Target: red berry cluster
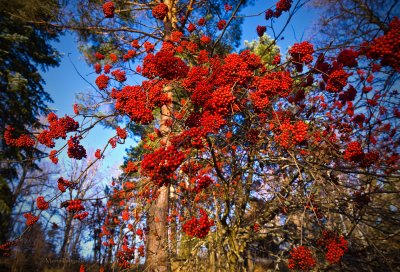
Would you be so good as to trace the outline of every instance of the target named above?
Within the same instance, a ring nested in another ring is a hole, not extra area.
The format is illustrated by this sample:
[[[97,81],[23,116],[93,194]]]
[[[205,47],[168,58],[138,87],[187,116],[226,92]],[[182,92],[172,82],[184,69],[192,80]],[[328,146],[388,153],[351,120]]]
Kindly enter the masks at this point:
[[[242,85],[246,85],[250,83],[253,79],[255,70],[262,67],[261,61],[260,57],[252,53],[248,49],[238,54],[230,54],[225,57],[222,62],[214,61],[210,63],[212,66],[213,72],[210,79],[213,79],[212,85],[219,87],[228,86],[226,85],[232,86],[236,84]]]
[[[225,5],[224,3],[224,8],[226,12],[231,11],[233,7],[230,5],[226,3]]]
[[[198,127],[194,127],[187,130],[185,130],[181,133],[171,138],[171,143],[175,146],[179,146],[179,147],[188,149],[193,148],[202,149],[200,148],[204,147],[202,136],[203,136],[203,131]]]
[[[356,67],[358,63],[357,60],[357,58],[359,54],[360,53],[356,51],[351,49],[345,49],[340,52],[336,60],[344,66],[351,67]]]
[[[134,162],[130,161],[128,161],[126,167],[124,168],[124,172],[125,174],[134,173],[138,171],[138,167],[137,166]]]
[[[342,91],[343,89],[347,84],[347,80],[349,76],[350,75],[343,70],[341,69],[339,70],[334,70],[329,76],[326,87],[325,86],[326,91],[330,92],[335,93]]]
[[[312,44],[306,41],[299,43],[295,43],[289,51],[289,53],[294,61],[296,62],[308,64],[312,62],[313,58],[312,54],[314,53],[314,49]]]
[[[128,245],[126,243],[121,246],[121,250],[118,251],[116,255],[117,259],[118,266],[122,268],[123,269],[129,269],[131,266],[130,261],[134,259],[135,253],[135,247],[128,247]]]
[[[104,3],[102,9],[103,7],[103,12],[106,18],[113,18],[114,16],[115,7],[113,2],[111,1]]]
[[[357,162],[361,161],[362,157],[363,157],[364,153],[362,149],[361,144],[358,142],[350,142],[347,147],[343,155],[343,158],[348,161]]]
[[[200,41],[204,44],[209,44],[211,42],[211,38],[207,36],[203,35],[200,39]]]
[[[131,46],[137,49],[141,48],[140,47],[139,42],[140,41],[136,39],[131,42]]]
[[[357,94],[357,90],[351,85],[349,85],[349,87],[347,91],[345,92],[341,92],[339,95],[339,100],[343,102],[344,103],[348,101],[353,101],[355,98]]]
[[[267,27],[266,29],[266,26],[262,26],[258,25],[256,29],[257,33],[259,37],[262,37],[266,31]]]
[[[126,81],[126,72],[124,71],[122,71],[118,69],[111,72],[111,73],[117,81],[122,83],[122,82]]]
[[[88,212],[81,212],[83,213],[79,213],[73,216],[75,217],[72,218],[82,220],[86,218],[89,214]]]
[[[110,61],[113,63],[117,62],[118,60],[118,56],[116,54],[112,53],[110,53],[109,56]]]
[[[295,144],[299,144],[303,142],[307,139],[308,131],[308,125],[302,121],[298,121],[296,122],[297,123],[291,124],[289,119],[286,119],[285,121],[280,124],[276,131],[275,139],[278,144],[284,148],[290,148],[294,146]]]
[[[67,188],[68,188],[72,187],[73,183],[69,182],[71,181],[66,180],[61,177],[58,180],[58,187],[61,192],[65,192]]]
[[[121,216],[124,221],[128,221],[130,217],[130,215],[129,211],[125,209],[125,210],[122,211]]]
[[[4,137],[6,144],[10,146],[23,147],[32,147],[35,145],[35,141],[28,135],[24,134],[19,136],[18,138],[14,138],[12,134],[12,131],[14,131],[14,128],[10,126],[7,126],[5,131],[4,133]]]
[[[274,11],[272,9],[268,9],[267,11],[266,9],[265,15],[265,19],[268,20],[272,18],[273,16],[274,18]]]
[[[192,190],[197,193],[198,193],[207,188],[213,183],[213,180],[207,175],[203,175],[199,177],[197,177],[194,179],[196,184],[195,188]]]
[[[110,71],[112,67],[112,65],[108,64],[107,63],[104,67],[104,73],[106,74],[110,73]]]
[[[204,26],[206,23],[205,17],[204,19],[203,17],[199,19],[197,23],[198,26]]]
[[[98,52],[97,51],[94,55],[96,59],[100,60],[104,60],[105,58],[106,57],[102,54]]]
[[[210,227],[214,225],[214,221],[209,219],[209,218],[206,212],[202,209],[200,209],[200,213],[202,216],[198,219],[195,217],[185,222],[182,227],[183,231],[189,236],[193,237],[202,238],[206,237],[209,231],[210,231]]]
[[[39,220],[39,216],[34,216],[33,214],[29,213],[25,213],[23,216],[25,217],[27,221],[26,220],[26,224],[27,226],[31,226],[33,225]]]
[[[202,115],[201,119],[200,120],[200,127],[202,131],[203,135],[205,135],[209,133],[216,133],[222,126],[226,124],[226,120],[220,115],[209,111],[205,111]]]
[[[58,150],[52,150],[51,152],[50,150],[49,159],[55,164],[59,163],[58,162],[58,158],[56,157],[57,151]]]
[[[222,115],[224,116],[233,110],[231,108],[233,102],[235,101],[235,97],[232,93],[232,89],[228,86],[224,86],[215,90],[212,94],[211,98],[208,102],[210,106],[210,109],[217,113]]]
[[[185,158],[185,154],[177,150],[172,146],[166,148],[160,148],[153,152],[154,153],[144,155],[141,166],[141,170],[142,174],[149,176],[153,182],[159,186],[162,186],[169,183],[173,176],[174,171],[179,167]]]
[[[95,65],[94,63],[95,73],[100,74],[102,70],[102,67],[100,63],[96,63]]]
[[[99,76],[98,76],[95,81],[96,84],[100,90],[102,90],[106,89],[108,85],[109,77],[104,74],[103,74]]]
[[[122,128],[118,126],[116,129],[117,133],[117,136],[121,139],[126,139],[127,137],[127,133],[126,129],[122,129]]]
[[[393,67],[395,70],[400,71],[400,19],[395,16],[389,25],[389,30],[383,35],[374,39],[367,47],[365,50],[368,58],[377,59],[381,59],[381,65]]]
[[[221,30],[222,30],[226,27],[227,23],[225,20],[220,20],[217,24],[218,29]]]
[[[187,28],[190,33],[192,33],[195,29],[196,31],[196,26],[194,24],[190,23],[188,26],[188,28]]]
[[[271,72],[266,75],[259,80],[259,82],[257,92],[263,93],[268,96],[271,97],[275,96],[282,97],[286,97],[290,94],[292,90],[291,91],[293,81],[288,72]]]
[[[139,229],[136,230],[136,235],[138,235],[141,240],[143,239],[144,231],[143,230],[139,228]]]
[[[188,70],[188,66],[179,58],[174,56],[173,52],[165,50],[159,52],[154,55],[153,54],[149,54],[144,58],[143,65],[142,75],[146,77],[151,79],[157,77],[166,79],[170,80],[182,78],[187,76]]]
[[[190,176],[192,176],[196,174],[201,168],[202,170],[202,165],[196,162],[190,161],[185,163],[181,166],[181,168],[182,172]]]
[[[79,199],[75,199],[77,200],[72,200],[68,201],[68,205],[67,210],[68,212],[72,212],[73,213],[85,210],[85,209],[82,205],[82,201]]]
[[[72,118],[66,115],[66,116],[62,118],[58,118],[57,114],[50,113],[47,118],[50,124],[49,130],[43,130],[38,136],[38,141],[42,144],[46,145],[48,147],[53,148],[55,145],[54,140],[60,138],[64,139],[67,137],[67,133],[72,132],[77,130],[80,124]]]
[[[280,13],[284,11],[289,11],[291,7],[292,3],[292,0],[279,0],[276,4],[276,12]]]
[[[156,105],[160,106],[169,102],[168,98],[162,91],[162,85],[158,85],[148,86],[151,87],[147,89],[144,82],[143,88],[140,86],[125,86],[121,91],[113,93],[113,97],[117,100],[115,104],[115,108],[120,111],[128,115],[135,122],[143,124],[147,124],[153,121],[153,110]]]
[[[179,42],[183,36],[183,33],[180,31],[173,31],[171,34],[171,41],[174,42]]]
[[[137,53],[136,50],[128,50],[127,53],[126,52],[123,56],[123,59],[125,62],[128,61],[136,56]],[[123,82],[119,80],[118,80],[118,81]],[[124,81],[126,80],[122,80]]]
[[[81,145],[80,146],[80,141],[81,137],[79,136],[70,136],[70,138],[68,141],[68,155],[70,158],[74,158],[79,160],[87,156],[85,148]]]
[[[43,196],[39,196],[36,200],[36,202],[38,209],[43,210],[47,210],[49,207],[49,202],[45,201],[45,200]]]
[[[163,20],[168,13],[169,11],[169,9],[167,5],[163,3],[161,3],[152,8],[152,13],[153,17],[159,20]]]
[[[259,232],[261,227],[260,224],[256,223],[254,223],[253,228],[253,230],[255,233]]]
[[[149,53],[154,51],[155,45],[147,41],[146,42],[145,41],[143,45],[144,47],[146,52]]]
[[[95,157],[98,159],[102,159],[101,150],[99,149],[97,149],[95,153]]]
[[[343,236],[338,236],[335,232],[327,230],[323,230],[322,236],[317,242],[320,246],[324,247],[326,252],[325,257],[329,264],[339,263],[341,259],[344,254],[348,249],[348,243]]]
[[[299,246],[297,247],[292,249],[290,253],[291,257],[289,259],[289,263],[288,267],[291,269],[297,269],[305,271],[307,271],[313,268],[316,264],[316,262],[312,255],[310,249],[304,246]]]

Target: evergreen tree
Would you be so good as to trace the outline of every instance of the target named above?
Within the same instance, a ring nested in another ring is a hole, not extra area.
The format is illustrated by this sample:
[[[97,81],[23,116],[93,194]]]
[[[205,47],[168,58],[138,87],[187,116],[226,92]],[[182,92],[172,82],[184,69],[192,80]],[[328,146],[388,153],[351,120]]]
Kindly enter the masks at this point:
[[[11,147],[5,144],[4,135],[7,126],[11,126],[16,136],[26,132],[28,128],[40,128],[39,116],[49,112],[46,102],[53,102],[44,88],[44,81],[39,72],[58,65],[60,61],[58,53],[49,42],[56,41],[60,32],[53,28],[36,26],[29,22],[38,19],[47,20],[53,20],[59,9],[58,1],[54,0],[47,1],[31,0],[16,0],[14,1],[0,1],[0,90],[0,132],[1,136],[0,151],[1,168],[0,173],[0,180],[8,180],[7,184],[2,185],[3,190],[9,191],[11,188],[3,188],[17,177],[18,167],[24,165],[22,173],[34,165],[29,162],[29,158],[41,154],[36,148],[23,148]],[[11,199],[3,199],[3,193],[0,197],[0,203],[4,204],[1,217],[2,220],[8,218],[7,214],[16,198],[16,191]],[[22,185],[24,180],[20,177],[18,185]],[[24,162],[14,163],[18,160]],[[9,209],[4,208],[7,205]]]

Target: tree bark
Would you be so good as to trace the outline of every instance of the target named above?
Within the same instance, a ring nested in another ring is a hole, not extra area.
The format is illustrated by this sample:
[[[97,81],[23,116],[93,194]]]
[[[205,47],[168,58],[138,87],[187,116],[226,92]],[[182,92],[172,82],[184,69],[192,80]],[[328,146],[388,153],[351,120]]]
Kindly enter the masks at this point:
[[[158,197],[151,205],[148,213],[147,224],[149,228],[149,233],[147,237],[146,255],[146,271],[158,272],[171,271],[171,266],[169,252],[168,229],[168,222],[167,220],[169,208],[169,200],[170,190],[169,186],[165,185],[160,188]],[[171,104],[162,106],[161,110],[160,129],[163,136],[161,142],[165,142],[165,146],[169,146],[169,134],[171,130],[167,123],[167,122],[171,120],[172,102],[173,95],[171,86],[167,86],[164,90],[171,100]],[[169,40],[173,29],[175,28],[176,17],[175,2],[174,0],[165,0],[164,3],[168,6],[169,10],[168,14],[164,20],[164,40]]]

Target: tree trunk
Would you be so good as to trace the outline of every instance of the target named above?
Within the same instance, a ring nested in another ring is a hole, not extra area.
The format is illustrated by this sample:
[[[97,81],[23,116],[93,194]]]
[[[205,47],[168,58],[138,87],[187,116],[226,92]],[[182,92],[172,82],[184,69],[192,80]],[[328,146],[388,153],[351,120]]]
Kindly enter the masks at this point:
[[[160,190],[159,196],[151,206],[149,212],[148,224],[149,228],[149,233],[147,242],[147,246],[146,271],[162,272],[166,271],[170,271],[169,257],[168,250],[168,231],[167,224],[168,208],[169,186],[163,186]]]
[[[169,186],[164,186],[159,189],[159,196],[151,205],[148,213],[147,224],[149,228],[149,233],[147,237],[146,255],[146,271],[156,271],[158,272],[171,271],[171,266],[169,258],[168,223],[167,219],[169,208],[169,200],[170,190]],[[169,40],[176,21],[175,0],[166,0],[162,2],[169,7],[169,12],[164,21],[164,40]],[[169,145],[169,140],[170,127],[165,123],[171,119],[171,113],[173,105],[172,102],[168,105],[164,105],[161,109],[160,131],[163,135],[162,142],[165,142],[165,146]],[[167,86],[164,90],[172,101],[173,96],[172,87]]]

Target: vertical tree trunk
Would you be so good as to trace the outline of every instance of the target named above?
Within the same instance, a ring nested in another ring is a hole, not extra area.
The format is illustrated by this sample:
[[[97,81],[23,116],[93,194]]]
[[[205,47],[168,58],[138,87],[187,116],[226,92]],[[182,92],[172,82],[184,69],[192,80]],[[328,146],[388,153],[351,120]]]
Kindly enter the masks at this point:
[[[169,258],[168,223],[167,219],[169,208],[169,200],[170,190],[169,186],[164,186],[159,189],[159,197],[152,203],[148,213],[147,224],[149,228],[149,235],[147,236],[146,259],[146,271],[162,272],[167,271],[171,271],[171,266]],[[169,105],[164,105],[161,109],[160,131],[163,135],[163,139],[162,139],[166,146],[170,145],[168,138],[170,131],[170,127],[165,123],[171,119],[172,104],[171,102]],[[164,0],[163,2],[168,6],[169,12],[164,21],[164,40],[169,40],[176,18],[174,4],[175,0]],[[167,86],[164,90],[172,101],[173,95],[171,87]]]
[[[69,240],[71,236],[70,235],[71,230],[72,226],[72,216],[69,214],[67,214],[67,218],[65,228],[62,245],[61,248],[60,253],[60,257],[61,259],[65,258],[68,248]]]

